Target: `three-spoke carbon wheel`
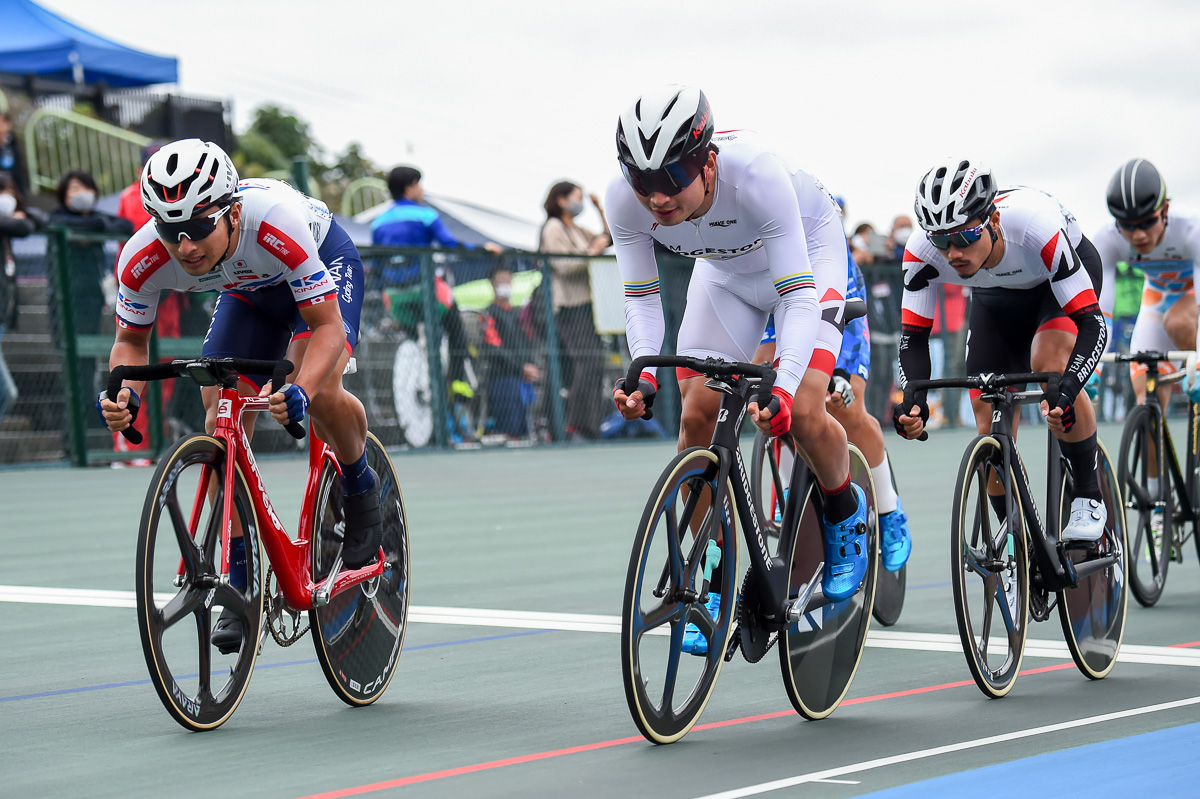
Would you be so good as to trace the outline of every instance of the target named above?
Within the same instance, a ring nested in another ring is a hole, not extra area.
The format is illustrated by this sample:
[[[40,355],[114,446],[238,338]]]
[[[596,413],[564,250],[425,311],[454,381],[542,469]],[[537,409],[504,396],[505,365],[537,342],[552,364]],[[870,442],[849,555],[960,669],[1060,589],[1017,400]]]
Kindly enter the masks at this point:
[[[730,508],[714,507],[718,458],[707,448],[695,447],[676,455],[656,484],[640,521],[629,563],[622,614],[622,673],[628,707],[636,726],[648,740],[661,745],[679,740],[695,724],[711,695],[724,660],[736,607],[738,540]],[[708,587],[723,597],[715,621],[705,608],[704,580],[706,572],[708,541],[716,541],[720,548],[720,584]],[[707,642],[707,654],[698,655],[683,652],[684,631],[689,623],[696,626]],[[729,501],[731,487],[727,482],[722,495]]]
[[[867,501],[866,549],[869,554],[867,573],[858,592],[844,600],[813,607],[781,634],[779,645],[781,668],[785,689],[796,712],[808,719],[824,718],[834,711],[846,695],[861,660],[869,628],[880,563],[875,489],[869,468],[861,452],[850,445],[850,479],[863,490]],[[823,506],[820,493],[811,480],[792,553],[779,553],[789,565],[788,597],[794,600],[814,574],[825,559],[822,528]]]
[[[1058,598],[1059,616],[1067,645],[1079,670],[1090,679],[1101,679],[1109,674],[1115,664],[1123,638],[1128,595],[1126,574],[1125,541],[1125,517],[1122,506],[1119,482],[1103,444],[1097,441],[1099,449],[1098,475],[1101,493],[1108,519],[1103,537],[1092,550],[1068,549],[1067,554],[1081,573],[1077,586],[1060,592]],[[1070,498],[1066,490],[1067,482],[1064,477],[1064,485],[1061,520],[1069,519]],[[1110,562],[1105,567],[1094,571],[1089,570],[1089,564],[1100,560]]]
[[[1000,444],[992,436],[979,436],[969,445],[961,463],[957,479],[951,533],[951,567],[956,616],[962,645],[970,671],[980,690],[989,697],[1002,697],[1010,691],[1018,675],[1023,655],[1029,620],[1029,558],[1020,501],[1012,497],[1013,518],[1001,520],[988,497],[989,480],[999,481],[1003,462]],[[1009,486],[1015,485],[1011,469],[1007,477]]]
[[[410,563],[408,527],[401,490],[389,457],[373,434],[367,433],[366,460],[378,476],[384,524],[383,552],[387,564],[383,574],[332,596],[328,605],[310,611],[310,620],[317,657],[328,682],[336,695],[351,706],[366,706],[377,700],[391,682],[403,644],[409,607]],[[321,472],[312,537],[312,570],[315,583],[319,584],[327,577],[341,544],[344,528],[341,479],[334,464],[327,460]]]
[[[139,630],[150,679],[166,709],[185,728],[197,731],[217,728],[233,714],[244,694],[257,658],[263,614],[263,564],[254,509],[245,477],[235,468],[235,486],[225,485],[226,449],[218,439],[200,435],[178,441],[159,463],[147,495],[140,525],[136,563]],[[245,543],[247,588],[238,591],[221,577],[221,520],[223,504],[228,491],[233,491],[234,528],[241,530]],[[213,627],[221,611],[233,613],[242,624],[243,635],[239,648],[230,654],[222,654],[212,642]]]
[[[1128,540],[1127,563],[1130,590],[1141,605],[1148,607],[1154,605],[1161,596],[1169,567],[1173,529],[1173,494],[1161,432],[1161,418],[1149,406],[1139,405],[1131,411],[1125,422],[1120,448],[1118,470],[1121,494],[1125,501],[1124,517]],[[1150,483],[1157,479],[1157,490],[1151,490]]]

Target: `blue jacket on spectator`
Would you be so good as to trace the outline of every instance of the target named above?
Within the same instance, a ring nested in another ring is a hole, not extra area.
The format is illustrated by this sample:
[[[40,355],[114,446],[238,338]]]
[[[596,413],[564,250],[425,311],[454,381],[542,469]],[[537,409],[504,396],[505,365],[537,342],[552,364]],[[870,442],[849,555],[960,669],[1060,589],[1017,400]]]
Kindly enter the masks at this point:
[[[373,245],[427,248],[435,241],[447,248],[462,247],[473,249],[473,245],[461,243],[447,229],[434,208],[405,199],[399,199],[388,209],[373,220],[371,225]]]

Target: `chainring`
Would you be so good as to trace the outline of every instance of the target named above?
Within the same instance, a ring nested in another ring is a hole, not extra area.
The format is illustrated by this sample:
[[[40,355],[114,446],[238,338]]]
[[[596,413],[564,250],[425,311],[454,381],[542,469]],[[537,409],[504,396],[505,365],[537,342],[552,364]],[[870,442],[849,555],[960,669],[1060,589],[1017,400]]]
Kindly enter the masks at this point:
[[[300,640],[309,629],[307,614],[288,608],[272,567],[268,565],[266,600],[266,623],[275,642],[281,647],[288,647]]]
[[[744,577],[738,604],[739,645],[743,656],[747,662],[756,663],[764,657],[778,639],[779,632],[765,629],[759,611],[759,601],[757,583],[753,569],[749,569]]]

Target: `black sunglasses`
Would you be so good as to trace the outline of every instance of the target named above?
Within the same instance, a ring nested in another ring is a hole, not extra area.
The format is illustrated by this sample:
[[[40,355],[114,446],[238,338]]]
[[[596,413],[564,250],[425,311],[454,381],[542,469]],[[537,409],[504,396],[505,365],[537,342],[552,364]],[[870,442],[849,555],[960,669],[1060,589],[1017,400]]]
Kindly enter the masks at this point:
[[[979,241],[987,227],[987,223],[981,223],[980,225],[951,233],[934,233],[930,232],[926,234],[928,239],[933,246],[939,250],[944,251],[949,249],[951,245],[961,249]]]
[[[1117,219],[1116,223],[1117,227],[1123,230],[1131,232],[1136,231],[1142,231],[1151,229],[1161,221],[1162,217],[1159,213],[1154,216],[1134,222],[1125,222]]]
[[[218,220],[228,212],[232,206],[232,202],[211,216],[197,217],[188,220],[177,222],[165,222],[156,220],[156,229],[160,238],[175,243],[180,242],[184,236],[195,243],[206,238],[216,230]]]
[[[686,161],[672,163],[656,170],[640,170],[621,161],[620,165],[624,176],[636,193],[642,196],[648,196],[653,193],[661,193],[671,196],[678,194],[692,184],[700,175],[707,160],[707,151],[700,156]]]

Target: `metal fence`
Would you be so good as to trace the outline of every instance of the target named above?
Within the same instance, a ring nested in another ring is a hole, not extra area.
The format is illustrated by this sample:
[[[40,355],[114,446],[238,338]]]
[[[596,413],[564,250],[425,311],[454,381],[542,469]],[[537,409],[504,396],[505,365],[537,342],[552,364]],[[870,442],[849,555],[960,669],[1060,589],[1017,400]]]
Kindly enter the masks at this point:
[[[396,448],[524,446],[550,442],[676,436],[680,398],[673,374],[662,374],[655,421],[625,423],[611,405],[611,389],[629,361],[624,337],[623,291],[613,258],[575,259],[528,253],[487,254],[481,250],[413,250],[362,247],[364,273],[355,286],[364,293],[355,371],[344,383],[365,404],[370,427],[387,446]],[[56,230],[15,244],[20,296],[16,321],[0,342],[19,395],[0,422],[0,463],[71,459],[77,465],[152,458],[180,434],[203,428],[204,415],[197,386],[187,381],[153,385],[142,400],[149,450],[130,451],[102,428],[92,406],[106,376],[114,329],[115,281],[111,274],[120,240]],[[865,401],[871,413],[887,421],[895,397],[901,272],[898,263],[865,268],[872,335],[872,376]],[[153,359],[198,356],[217,295],[166,292],[151,341]],[[693,261],[660,253],[661,288],[668,333],[663,351],[673,351]],[[556,273],[588,281],[590,302],[571,306],[558,300],[552,287]],[[295,451],[296,443],[275,425],[259,424],[255,444],[257,451]],[[946,373],[961,372],[962,331],[939,335]],[[510,304],[497,303],[490,278],[512,285]],[[943,423],[956,424],[957,398],[944,398]]]

